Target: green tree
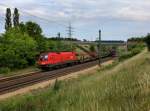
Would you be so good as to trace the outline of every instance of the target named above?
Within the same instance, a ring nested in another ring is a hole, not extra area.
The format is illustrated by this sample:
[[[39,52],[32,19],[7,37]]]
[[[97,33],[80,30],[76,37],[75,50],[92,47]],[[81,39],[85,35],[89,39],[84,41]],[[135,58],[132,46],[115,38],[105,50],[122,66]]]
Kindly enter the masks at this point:
[[[22,21],[20,24],[19,22],[19,27],[20,31],[24,34],[24,33],[27,34],[26,26]]]
[[[48,45],[45,38],[41,36],[39,37],[37,37],[36,40],[38,46],[37,47],[37,51],[41,53],[44,52],[48,51]]]
[[[25,23],[25,25],[22,24],[21,26],[22,28],[20,29],[25,30],[26,30],[26,31],[30,37],[32,37],[35,41],[36,39],[37,45],[38,43],[37,50],[37,51],[41,53],[42,52],[44,52],[48,50],[48,48],[45,37],[42,35],[42,27],[41,29],[40,25],[37,24],[37,23],[29,21],[30,22]]]
[[[35,63],[35,57],[37,54],[36,47],[37,49],[37,44],[35,40],[32,40],[34,39],[28,36],[30,35],[26,34],[22,34],[22,33],[19,29],[13,28],[11,29],[5,33],[1,40],[0,49],[0,66],[2,67],[15,68],[22,68],[26,67]]]
[[[95,45],[93,44],[90,45],[90,50],[91,52],[95,52]]]
[[[29,21],[30,22],[28,22],[25,24],[27,33],[30,34],[28,35],[34,38],[34,39],[38,39],[37,38],[42,36],[42,29],[41,28],[37,23]]]
[[[17,8],[14,9],[13,19],[13,23],[15,27],[19,25],[19,13]]]
[[[147,45],[149,52],[150,50],[150,32],[145,38],[145,42]]]
[[[11,16],[11,12],[10,8],[7,8],[6,11],[5,26],[5,30],[8,31],[12,26]]]

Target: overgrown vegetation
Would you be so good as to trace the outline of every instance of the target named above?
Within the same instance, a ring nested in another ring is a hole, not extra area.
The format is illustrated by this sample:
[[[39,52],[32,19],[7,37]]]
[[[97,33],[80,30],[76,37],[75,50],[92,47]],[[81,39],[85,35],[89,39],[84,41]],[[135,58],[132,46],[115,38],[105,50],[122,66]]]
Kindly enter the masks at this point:
[[[140,43],[144,42],[145,37],[144,36],[142,37],[132,37],[128,39],[128,42],[133,42]]]
[[[133,37],[129,39],[128,38],[128,43],[135,45],[136,44],[143,44],[143,46],[145,42],[149,51],[150,51],[150,34],[149,32],[146,36],[140,37]]]
[[[150,34],[148,34],[145,39],[145,41],[147,45],[149,52],[150,50]]]
[[[119,61],[123,61],[124,60],[132,57],[136,55],[142,51],[145,47],[145,46],[144,42],[139,42],[141,43],[137,42],[139,43],[132,43],[134,44],[130,43],[129,42],[127,49],[125,50],[120,51],[119,54]],[[133,37],[132,39],[134,40]],[[138,38],[138,40],[139,40],[139,39]]]
[[[96,51],[95,46],[94,44],[91,44],[89,49],[91,52],[95,52]]]
[[[36,53],[37,55],[36,47],[37,49],[37,43],[27,34],[22,34],[20,31],[20,30],[14,28],[6,32],[0,39],[1,44],[0,45],[0,67],[13,68],[21,68],[25,67],[29,65],[33,65],[35,62],[35,58],[34,60]]]
[[[60,82],[58,87],[57,83],[57,91],[52,87],[25,95],[26,96],[15,97],[9,100],[1,101],[0,106],[0,111],[148,111],[150,108],[150,88],[149,90],[150,85],[149,81],[150,77],[150,67],[149,69],[150,61],[150,53],[144,52],[139,55],[124,63],[122,63],[114,67],[109,67],[109,70],[105,69],[94,74],[86,76],[82,76],[79,78],[64,82]],[[59,91],[58,89],[59,86]]]

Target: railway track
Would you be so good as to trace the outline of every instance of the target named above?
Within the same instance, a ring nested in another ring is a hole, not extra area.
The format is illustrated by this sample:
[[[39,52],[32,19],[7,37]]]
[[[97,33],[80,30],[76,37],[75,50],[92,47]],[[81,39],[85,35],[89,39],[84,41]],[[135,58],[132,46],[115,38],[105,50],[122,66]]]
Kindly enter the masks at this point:
[[[80,64],[73,66],[63,68],[59,69],[46,72],[41,72],[33,73],[25,75],[16,76],[8,78],[0,79],[0,95],[15,91],[22,88],[35,84],[41,82],[48,80],[55,79],[59,77],[67,75],[73,72],[76,72],[90,67],[94,66],[99,62],[97,61],[91,61],[93,62],[89,62],[81,64]],[[102,59],[102,63],[103,62],[110,60],[112,58],[106,58]]]

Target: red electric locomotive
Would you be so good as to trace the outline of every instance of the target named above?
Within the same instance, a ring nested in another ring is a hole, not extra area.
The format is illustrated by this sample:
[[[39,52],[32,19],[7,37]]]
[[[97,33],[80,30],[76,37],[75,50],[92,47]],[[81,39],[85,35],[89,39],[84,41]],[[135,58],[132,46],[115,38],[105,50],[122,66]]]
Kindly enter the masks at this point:
[[[65,64],[69,64],[77,62],[78,59],[76,55],[78,55],[74,52],[51,52],[47,53],[44,53],[40,55],[38,62],[39,67],[43,69],[51,68],[53,67],[60,66]]]

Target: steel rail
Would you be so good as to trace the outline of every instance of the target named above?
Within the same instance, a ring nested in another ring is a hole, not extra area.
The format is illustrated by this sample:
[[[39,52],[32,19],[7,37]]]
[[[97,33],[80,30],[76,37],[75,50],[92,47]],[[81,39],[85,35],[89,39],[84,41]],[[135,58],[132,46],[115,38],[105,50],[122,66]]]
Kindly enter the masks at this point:
[[[38,83],[49,80],[55,79],[59,77],[61,77],[69,74],[75,72],[88,68],[89,68],[96,65],[98,63],[97,59],[96,61],[88,62],[81,64],[76,65],[74,66],[66,67],[59,69],[46,72],[41,72],[33,73],[25,75],[16,76],[4,79],[1,79],[0,82],[0,95],[15,91],[22,88],[33,85],[37,83]],[[110,60],[112,58],[108,57],[110,58],[106,58],[102,59],[102,63],[103,62]]]

